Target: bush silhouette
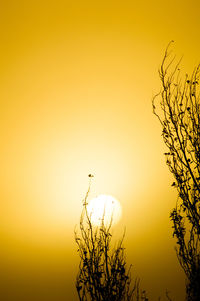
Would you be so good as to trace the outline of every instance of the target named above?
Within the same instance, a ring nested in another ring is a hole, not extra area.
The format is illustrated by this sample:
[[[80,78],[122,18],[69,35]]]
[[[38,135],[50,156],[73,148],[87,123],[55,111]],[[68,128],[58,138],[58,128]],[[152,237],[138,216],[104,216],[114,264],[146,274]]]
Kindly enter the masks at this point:
[[[170,43],[167,48],[159,71],[160,78],[162,86],[160,93],[153,98],[153,112],[158,118],[162,127],[162,135],[164,142],[169,150],[165,153],[167,166],[174,177],[172,186],[176,188],[178,192],[178,199],[176,207],[172,211],[170,217],[173,223],[173,236],[175,236],[177,245],[176,250],[178,259],[187,277],[186,294],[188,301],[200,301],[200,100],[199,87],[200,65],[195,68],[191,76],[186,75],[182,81],[179,67],[180,61],[174,66],[174,58],[169,59],[170,55],[169,49]],[[154,103],[158,97],[160,101],[159,106]]]
[[[139,280],[136,279],[132,284],[131,277],[131,266],[127,266],[125,255],[125,249],[123,245],[124,236],[120,239],[115,247],[111,246],[111,242],[112,236],[111,232],[112,224],[112,217],[108,225],[104,221],[104,216],[99,226],[92,225],[91,216],[87,209],[90,185],[83,203],[83,208],[80,220],[80,228],[79,235],[75,230],[75,240],[78,246],[78,251],[80,259],[79,269],[76,280],[76,287],[79,298],[80,301],[84,301],[88,300],[93,301],[122,301],[141,300],[148,301],[145,292],[140,293],[139,288]]]

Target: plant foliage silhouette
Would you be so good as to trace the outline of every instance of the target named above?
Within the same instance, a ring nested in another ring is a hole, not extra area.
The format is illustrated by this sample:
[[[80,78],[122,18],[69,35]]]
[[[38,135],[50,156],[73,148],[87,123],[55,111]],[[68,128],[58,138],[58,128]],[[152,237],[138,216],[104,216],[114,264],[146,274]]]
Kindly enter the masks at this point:
[[[194,301],[200,300],[200,100],[199,87],[200,65],[197,66],[190,77],[187,74],[183,80],[180,73],[180,61],[174,65],[175,57],[171,58],[169,49],[170,43],[166,49],[159,73],[162,86],[160,93],[153,98],[153,112],[158,118],[162,127],[162,135],[164,142],[169,150],[165,153],[167,166],[174,177],[174,182],[171,184],[178,190],[178,198],[176,207],[172,210],[170,217],[173,223],[173,235],[176,239],[177,246],[176,249],[178,259],[187,277],[186,291],[187,301]],[[158,107],[155,102],[159,98],[160,101]]]
[[[83,203],[83,208],[80,220],[80,228],[79,235],[75,230],[75,239],[78,246],[78,251],[80,259],[79,269],[76,280],[76,287],[79,298],[80,301],[122,301],[141,300],[148,301],[144,290],[140,295],[139,288],[139,280],[135,280],[133,286],[131,279],[131,266],[127,266],[125,255],[125,249],[123,245],[124,236],[120,239],[115,247],[111,246],[111,242],[112,236],[111,232],[112,222],[112,217],[108,225],[104,221],[104,216],[99,226],[92,225],[91,216],[87,209],[90,185]]]

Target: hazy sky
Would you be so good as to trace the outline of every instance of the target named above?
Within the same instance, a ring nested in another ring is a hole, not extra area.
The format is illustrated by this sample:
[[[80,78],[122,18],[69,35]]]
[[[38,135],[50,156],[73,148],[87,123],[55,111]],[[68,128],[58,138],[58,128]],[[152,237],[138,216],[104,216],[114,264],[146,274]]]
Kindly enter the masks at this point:
[[[178,58],[184,55],[182,65],[185,72],[191,72],[193,68],[200,60],[200,20],[199,15],[200,1],[107,1],[36,1],[8,1],[2,0],[0,6],[0,37],[1,41],[0,74],[1,107],[0,112],[1,153],[0,160],[0,297],[3,301],[51,301],[78,300],[74,285],[79,260],[74,239],[74,226],[78,223],[81,210],[81,203],[88,186],[88,173],[95,174],[91,197],[100,194],[111,194],[119,200],[122,206],[123,214],[119,224],[114,227],[114,233],[121,232],[126,225],[126,234],[125,243],[128,262],[133,264],[133,274],[140,277],[142,286],[154,301],[168,289],[175,301],[183,301],[185,280],[174,250],[175,240],[172,239],[172,232],[169,214],[176,202],[176,192],[171,186],[172,178],[165,163],[163,153],[165,149],[162,141],[160,125],[152,113],[151,98],[160,88],[158,69],[166,46],[171,39],[175,39],[174,52]]]

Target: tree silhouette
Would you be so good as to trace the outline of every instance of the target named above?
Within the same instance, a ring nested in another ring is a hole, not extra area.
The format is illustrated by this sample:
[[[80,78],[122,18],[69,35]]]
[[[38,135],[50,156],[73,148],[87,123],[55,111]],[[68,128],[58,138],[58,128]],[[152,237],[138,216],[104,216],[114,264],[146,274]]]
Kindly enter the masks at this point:
[[[176,238],[177,242],[176,250],[178,259],[187,277],[186,291],[187,301],[194,301],[200,300],[200,102],[199,85],[200,65],[197,66],[190,77],[186,74],[184,79],[181,78],[180,65],[180,61],[174,65],[175,57],[171,58],[169,49],[170,43],[166,49],[159,73],[162,86],[160,93],[153,98],[153,112],[158,118],[162,127],[162,135],[164,142],[169,151],[165,153],[166,161],[170,171],[174,177],[174,182],[171,184],[178,190],[178,198],[176,207],[172,210],[170,217],[173,223],[173,234]],[[159,98],[160,102],[158,107],[154,102]]]
[[[87,209],[88,201],[88,197],[90,189],[90,184],[83,203],[83,208],[80,220],[80,228],[79,235],[75,230],[75,240],[78,246],[78,251],[80,259],[79,269],[76,280],[76,287],[80,301],[122,301],[141,300],[148,301],[145,291],[140,293],[139,288],[139,280],[136,279],[132,285],[131,278],[131,266],[127,266],[125,255],[125,249],[123,245],[124,236],[120,239],[115,247],[111,246],[111,242],[112,236],[111,232],[112,222],[112,217],[109,224],[104,223],[104,216],[99,226],[92,225],[91,216]]]

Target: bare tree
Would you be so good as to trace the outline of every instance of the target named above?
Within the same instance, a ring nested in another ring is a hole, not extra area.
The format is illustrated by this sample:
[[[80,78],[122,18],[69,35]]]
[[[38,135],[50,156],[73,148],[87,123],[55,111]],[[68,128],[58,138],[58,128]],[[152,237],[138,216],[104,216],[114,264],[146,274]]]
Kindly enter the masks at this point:
[[[176,252],[180,263],[187,277],[186,293],[188,301],[195,301],[200,300],[200,100],[199,87],[200,65],[197,66],[190,77],[186,74],[185,78],[182,79],[180,68],[180,60],[176,65],[175,57],[171,58],[171,52],[169,51],[170,43],[166,49],[159,73],[162,86],[160,93],[153,98],[153,112],[158,118],[162,127],[162,135],[164,142],[168,149],[165,154],[168,167],[174,178],[172,185],[177,189],[178,193],[177,205],[172,211],[170,216],[173,223],[173,234],[176,238],[177,242]],[[158,99],[160,100],[158,106],[155,104]]]
[[[122,301],[141,300],[148,301],[145,292],[140,293],[139,288],[139,280],[136,279],[132,285],[131,280],[131,266],[127,266],[125,255],[125,249],[123,245],[124,236],[120,239],[115,247],[111,246],[111,242],[112,236],[111,232],[112,222],[112,217],[108,226],[104,221],[104,216],[102,219],[100,227],[93,225],[91,221],[91,215],[87,209],[90,185],[83,203],[83,209],[80,221],[80,228],[79,235],[75,230],[75,239],[78,246],[78,251],[80,258],[79,270],[76,281],[76,287],[80,301]]]

